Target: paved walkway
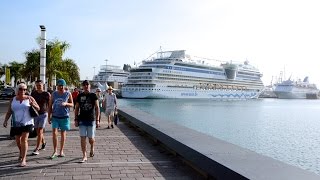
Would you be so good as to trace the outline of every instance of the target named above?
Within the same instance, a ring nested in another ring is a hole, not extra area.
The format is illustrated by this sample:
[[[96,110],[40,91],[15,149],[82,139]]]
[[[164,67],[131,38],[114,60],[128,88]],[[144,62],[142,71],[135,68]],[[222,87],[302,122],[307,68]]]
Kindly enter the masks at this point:
[[[156,179],[202,179],[202,177],[192,169],[177,158],[169,153],[159,146],[153,145],[149,139],[139,134],[136,130],[129,127],[125,123],[121,122],[113,129],[106,129],[106,118],[103,116],[101,128],[97,129],[96,138],[96,145],[95,156],[88,159],[87,163],[79,163],[82,156],[80,145],[80,139],[78,129],[73,126],[73,119],[72,122],[72,128],[67,134],[67,140],[64,152],[66,157],[50,160],[49,157],[53,152],[51,131],[51,126],[47,124],[45,136],[47,143],[46,150],[40,151],[40,155],[32,156],[31,154],[35,146],[35,138],[29,139],[29,147],[26,167],[17,167],[18,163],[18,150],[14,140],[7,139],[10,128],[3,128],[2,125],[4,118],[4,114],[0,114],[0,178],[3,179],[50,179],[54,180],[67,179],[119,179],[123,180],[130,179]]]

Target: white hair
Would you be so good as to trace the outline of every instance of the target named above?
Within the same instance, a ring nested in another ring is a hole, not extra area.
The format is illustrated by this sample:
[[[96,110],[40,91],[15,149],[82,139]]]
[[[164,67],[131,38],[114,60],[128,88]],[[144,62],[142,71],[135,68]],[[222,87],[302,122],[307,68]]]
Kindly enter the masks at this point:
[[[16,93],[15,91],[16,95],[17,95],[20,87],[21,88],[27,89],[27,85],[25,83],[21,83],[19,84],[18,84],[16,88]]]

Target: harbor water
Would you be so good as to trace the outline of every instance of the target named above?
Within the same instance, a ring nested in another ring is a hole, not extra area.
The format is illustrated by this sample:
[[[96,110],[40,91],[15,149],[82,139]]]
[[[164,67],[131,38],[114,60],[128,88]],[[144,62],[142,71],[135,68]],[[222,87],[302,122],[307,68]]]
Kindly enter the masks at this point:
[[[172,122],[209,135],[251,150],[261,154],[301,168],[310,171],[320,174],[320,100],[303,100],[281,99],[264,99],[233,101],[221,101],[206,99],[119,99],[119,107],[127,106],[142,110],[166,121]]]

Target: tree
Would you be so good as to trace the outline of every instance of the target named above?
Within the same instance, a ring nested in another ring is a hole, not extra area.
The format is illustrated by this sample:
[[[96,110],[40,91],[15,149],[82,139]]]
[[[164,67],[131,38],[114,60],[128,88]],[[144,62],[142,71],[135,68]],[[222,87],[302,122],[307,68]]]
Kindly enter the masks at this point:
[[[37,78],[40,77],[40,52],[41,51],[33,49],[35,50],[25,52],[26,62],[23,71],[22,70],[23,77],[29,77],[30,80],[33,81]]]
[[[24,68],[24,63],[19,63],[15,61],[11,62],[10,61],[9,65],[11,77],[14,77],[15,81],[14,80],[15,84],[14,82],[15,85],[17,81],[19,78],[21,82],[21,78],[25,78],[24,77],[22,73]]]
[[[67,72],[60,71],[61,67],[62,67],[61,64],[63,60],[62,57],[65,52],[70,46],[67,42],[63,41],[64,42],[61,42],[56,39],[52,41],[48,41],[46,48],[47,49],[46,53],[47,57],[46,64],[46,74],[49,80],[48,84],[52,84],[52,77],[56,75],[58,75],[57,78],[63,78],[62,74],[64,74],[66,77]],[[69,84],[70,82],[66,80]],[[80,82],[80,77],[79,80]]]
[[[0,63],[0,77],[2,77],[5,73],[5,66],[7,66]]]
[[[61,62],[60,66],[62,66],[58,69],[62,70],[59,72],[59,76],[60,76],[66,80],[68,82],[76,86],[80,84],[80,76],[79,69],[74,60],[70,59],[65,59]]]
[[[52,41],[48,41],[46,48],[47,49],[46,54],[46,76],[48,79],[48,85],[52,85],[53,76],[56,76],[57,79],[64,78],[68,84],[78,85],[80,80],[80,74],[79,69],[74,60],[70,59],[63,59],[63,55],[70,46],[67,42],[64,41],[62,42],[56,39]],[[25,55],[27,60],[24,73],[25,77],[40,77],[39,70],[40,72],[40,50],[36,49],[31,51],[26,52]]]

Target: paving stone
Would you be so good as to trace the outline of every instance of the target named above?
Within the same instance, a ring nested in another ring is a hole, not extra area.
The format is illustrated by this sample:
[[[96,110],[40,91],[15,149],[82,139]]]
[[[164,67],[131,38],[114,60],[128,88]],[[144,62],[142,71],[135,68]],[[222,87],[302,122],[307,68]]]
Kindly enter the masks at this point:
[[[36,156],[31,156],[34,146],[35,138],[28,140],[30,141],[27,159],[27,167],[21,168],[17,166],[18,150],[13,139],[7,138],[9,133],[10,128],[6,128],[0,127],[0,179],[31,179],[52,180],[75,179],[120,179],[127,180],[136,179],[149,180],[154,179],[158,180],[182,177],[182,179],[202,179],[203,177],[199,174],[166,151],[160,146],[154,145],[154,143],[134,129],[128,126],[124,122],[120,122],[114,129],[99,128],[96,132],[95,155],[93,158],[89,157],[86,163],[79,163],[82,157],[78,128],[74,127],[72,122],[71,130],[67,132],[67,137],[64,151],[65,157],[63,158],[49,159],[53,151],[52,144],[51,125],[47,124],[46,128],[45,137],[47,144],[45,151],[40,151],[40,154]],[[88,156],[90,146],[87,140]],[[0,114],[0,118],[4,119],[4,114]],[[106,121],[105,116],[102,116],[102,121]],[[58,135],[60,142],[60,132]],[[59,150],[60,144],[57,145]],[[71,112],[72,117],[74,112]]]

